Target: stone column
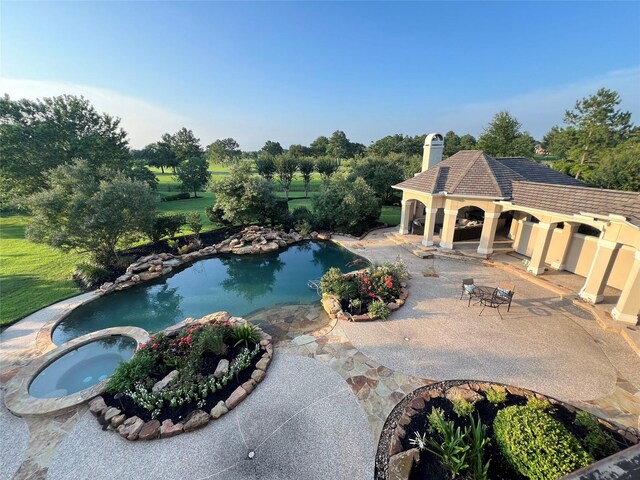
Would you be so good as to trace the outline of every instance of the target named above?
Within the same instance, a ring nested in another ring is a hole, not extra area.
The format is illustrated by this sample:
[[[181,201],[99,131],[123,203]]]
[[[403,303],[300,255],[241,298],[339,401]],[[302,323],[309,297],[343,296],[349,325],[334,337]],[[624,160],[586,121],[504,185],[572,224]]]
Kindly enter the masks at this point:
[[[443,228],[441,233],[440,248],[447,249],[453,249],[453,242],[458,211],[457,209],[448,209],[449,206],[446,202],[444,212],[444,219]]]
[[[409,225],[411,220],[411,216],[410,211],[412,207],[413,202],[409,201],[401,200],[401,219],[399,231],[399,234],[403,235],[407,235],[409,232]]]
[[[434,209],[426,208],[425,213],[425,217],[424,234],[422,242],[422,245],[427,246],[432,246],[434,243],[433,239],[434,235],[435,223],[437,211],[439,209]]]
[[[552,236],[553,229],[555,229],[556,225],[555,223],[545,223],[541,222],[535,225],[537,231],[537,235],[533,252],[529,266],[527,267],[527,271],[535,275],[539,275],[544,273],[545,261]]]
[[[636,250],[633,263],[619,299],[616,305],[611,312],[614,319],[634,325],[640,325],[639,317],[640,311],[640,250]]]
[[[569,223],[565,222],[562,230],[560,247],[561,249],[560,257],[555,260],[550,264],[552,268],[559,271],[563,270],[567,267],[565,263],[570,249],[573,236],[578,230],[580,224],[573,223]]]
[[[487,255],[493,253],[493,245],[497,228],[500,212],[485,212],[481,236],[477,253]]]
[[[607,280],[614,263],[615,254],[621,245],[613,241],[603,240],[602,238],[598,240],[597,249],[584,285],[578,294],[581,298],[591,303],[598,303],[602,301],[605,295],[603,295]]]

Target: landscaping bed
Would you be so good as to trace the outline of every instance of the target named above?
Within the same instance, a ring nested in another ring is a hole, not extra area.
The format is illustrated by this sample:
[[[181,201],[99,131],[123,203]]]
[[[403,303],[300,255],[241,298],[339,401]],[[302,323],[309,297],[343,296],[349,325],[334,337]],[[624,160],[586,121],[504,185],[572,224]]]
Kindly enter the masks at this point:
[[[420,388],[406,396],[394,409],[387,419],[381,435],[376,458],[376,479],[490,479],[494,480],[529,479],[549,480],[559,478],[569,473],[638,443],[638,433],[619,429],[613,425],[567,404],[531,391],[505,385],[459,381],[439,383]]]
[[[405,281],[409,275],[403,263],[399,261],[392,264],[373,265],[368,268],[344,274],[338,269],[333,268],[323,275],[320,284],[323,308],[331,318],[350,321],[367,321],[379,319],[387,319],[393,311],[398,310],[405,302],[408,297],[407,285]]]
[[[204,426],[212,419],[217,419],[235,407],[248,396],[264,377],[273,355],[271,337],[242,319],[230,316],[227,312],[218,312],[198,320],[188,319],[154,336],[138,350],[132,359],[121,364],[110,378],[103,396],[97,397],[90,402],[90,409],[104,428],[115,431],[128,440],[149,440],[161,437],[169,437]]]

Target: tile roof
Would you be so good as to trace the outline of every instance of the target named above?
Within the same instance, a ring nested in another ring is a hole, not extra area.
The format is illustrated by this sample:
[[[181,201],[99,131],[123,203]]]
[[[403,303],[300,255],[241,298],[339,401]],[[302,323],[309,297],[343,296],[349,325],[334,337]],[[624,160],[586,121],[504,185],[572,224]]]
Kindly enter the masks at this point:
[[[640,193],[634,192],[602,189],[584,186],[575,186],[544,184],[532,182],[516,181],[513,185],[512,202],[517,205],[572,215],[582,213],[580,212],[602,215],[621,215],[634,225],[640,226]]]
[[[433,168],[419,174],[395,186],[399,189],[408,189],[431,194],[445,192],[449,195],[463,195],[482,196],[497,199],[512,199],[515,204],[561,213],[571,214],[584,212],[602,215],[615,214],[624,216],[632,223],[640,226],[640,193],[600,189],[587,186],[582,182],[526,158],[494,158],[479,150],[463,150],[443,161]]]

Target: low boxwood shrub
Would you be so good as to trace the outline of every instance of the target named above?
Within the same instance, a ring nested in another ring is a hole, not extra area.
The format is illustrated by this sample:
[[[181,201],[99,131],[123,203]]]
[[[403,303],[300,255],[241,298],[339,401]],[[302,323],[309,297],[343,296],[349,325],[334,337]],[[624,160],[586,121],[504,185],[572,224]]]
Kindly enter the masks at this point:
[[[539,399],[534,396],[532,396],[527,399],[527,407],[536,410],[543,412],[550,411],[552,410],[552,406],[548,400]]]
[[[497,414],[493,424],[494,434],[496,442],[506,460],[510,463],[517,472],[532,480],[550,480],[559,478],[567,474],[592,463],[594,459],[582,446],[575,436],[568,431],[564,426],[543,411],[526,406],[513,406],[500,410]]]
[[[460,417],[465,417],[470,416],[473,412],[475,408],[474,403],[468,401],[464,399],[455,399],[451,401],[454,412]]]
[[[164,202],[174,201],[178,200],[189,199],[190,197],[190,193],[188,192],[181,192],[176,194],[168,195],[161,197],[161,201]]]
[[[385,320],[389,318],[392,312],[389,306],[385,302],[381,301],[375,301],[370,303],[368,307],[368,313],[375,317],[376,316],[381,318]]]
[[[586,450],[597,459],[606,457],[618,451],[618,447],[615,440],[611,434],[603,430],[597,420],[587,412],[581,411],[576,414],[574,422],[577,425],[582,427],[587,430],[587,434],[579,440]]]
[[[505,402],[507,397],[507,393],[506,390],[499,390],[492,388],[486,391],[486,398],[488,402],[494,405],[498,405]]]
[[[84,289],[91,289],[101,284],[110,280],[112,276],[112,271],[108,268],[93,262],[82,262],[76,266],[72,275],[75,281]]]

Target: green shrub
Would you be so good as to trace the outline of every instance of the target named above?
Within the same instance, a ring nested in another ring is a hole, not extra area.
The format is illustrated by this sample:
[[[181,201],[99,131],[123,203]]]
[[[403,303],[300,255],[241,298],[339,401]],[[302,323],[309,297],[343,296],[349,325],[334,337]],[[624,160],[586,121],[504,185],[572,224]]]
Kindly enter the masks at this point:
[[[549,401],[539,399],[534,396],[532,396],[527,399],[527,405],[529,408],[543,412],[552,411],[552,406]]]
[[[379,317],[385,320],[389,318],[392,312],[390,308],[385,302],[379,301],[375,301],[370,303],[368,307],[368,313],[375,317]]]
[[[155,366],[155,362],[152,356],[141,354],[137,354],[129,360],[120,364],[110,378],[106,386],[106,392],[113,393],[124,392],[133,389],[136,382],[141,381],[148,377],[154,370]]]
[[[511,406],[499,411],[494,421],[493,427],[496,442],[506,460],[512,465],[517,472],[532,480],[545,480],[556,479],[592,463],[593,459],[591,455],[585,451],[576,438],[561,424],[555,420],[547,413],[528,406]]]
[[[180,213],[168,213],[170,214],[158,215],[150,226],[145,232],[146,236],[153,242],[156,243],[165,236],[168,236],[173,239],[180,231],[186,221],[185,215]]]
[[[168,195],[161,197],[161,201],[163,202],[167,202],[185,199],[189,199],[190,197],[190,193],[188,192],[182,192],[176,194]]]
[[[596,458],[603,458],[618,452],[618,446],[615,440],[611,434],[603,429],[595,418],[587,412],[581,411],[576,414],[574,423],[585,428],[588,432],[586,436],[579,439],[584,448],[592,455]]]
[[[487,401],[494,405],[498,405],[504,403],[507,397],[507,394],[506,390],[499,390],[491,388],[485,392]]]
[[[357,286],[351,277],[345,277],[338,267],[332,267],[321,277],[320,288],[321,286],[321,293],[335,296],[341,299],[347,300],[358,297]]]
[[[249,324],[245,321],[244,325],[234,328],[231,334],[231,338],[235,342],[234,346],[242,345],[247,348],[249,348],[251,344],[257,344],[260,340],[260,334],[256,327]]]
[[[111,280],[112,272],[106,267],[90,262],[82,262],[76,266],[73,275],[74,280],[79,283],[82,288],[91,289],[100,285],[105,282]]]
[[[429,433],[437,433],[444,436],[444,428],[445,418],[444,409],[437,407],[433,407],[427,418],[428,422],[428,426],[427,429]]]
[[[203,227],[202,220],[201,222],[200,214],[196,212],[190,212],[186,217],[186,226],[198,237]]]
[[[468,401],[464,399],[455,399],[450,401],[452,402],[454,412],[460,417],[470,416],[473,412],[475,408],[474,403]]]
[[[219,355],[225,355],[228,349],[224,341],[223,335],[215,329],[211,328],[205,328],[198,334],[196,345],[196,350],[198,357],[206,354]]]

